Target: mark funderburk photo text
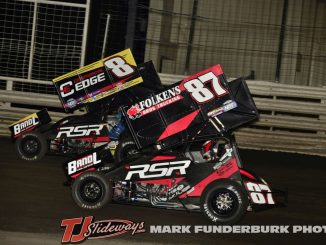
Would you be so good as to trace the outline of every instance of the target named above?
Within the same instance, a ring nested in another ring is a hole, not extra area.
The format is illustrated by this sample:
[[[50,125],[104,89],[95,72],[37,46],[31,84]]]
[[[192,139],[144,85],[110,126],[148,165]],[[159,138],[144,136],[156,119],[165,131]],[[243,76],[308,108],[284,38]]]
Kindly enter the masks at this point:
[[[322,233],[326,234],[326,225],[292,225],[294,226],[286,225],[243,225],[227,226],[205,225],[151,225],[149,232],[155,234],[173,234],[202,233],[220,233],[224,234],[229,233],[282,233],[291,233],[295,234],[297,233],[308,234],[310,233],[315,234]]]

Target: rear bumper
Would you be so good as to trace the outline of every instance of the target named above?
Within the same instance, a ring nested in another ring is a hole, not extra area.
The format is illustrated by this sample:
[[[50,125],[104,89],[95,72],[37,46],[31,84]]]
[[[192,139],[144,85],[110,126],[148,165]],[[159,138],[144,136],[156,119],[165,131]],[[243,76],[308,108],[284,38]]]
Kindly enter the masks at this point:
[[[288,201],[288,192],[287,190],[277,189],[273,188],[271,192],[273,197],[275,204],[252,204],[252,209],[257,212],[258,211],[263,211],[269,209],[281,207],[287,207]]]
[[[272,193],[275,203],[276,206],[281,207],[286,207],[288,203],[288,190],[286,189],[287,190],[276,189],[272,189]]]

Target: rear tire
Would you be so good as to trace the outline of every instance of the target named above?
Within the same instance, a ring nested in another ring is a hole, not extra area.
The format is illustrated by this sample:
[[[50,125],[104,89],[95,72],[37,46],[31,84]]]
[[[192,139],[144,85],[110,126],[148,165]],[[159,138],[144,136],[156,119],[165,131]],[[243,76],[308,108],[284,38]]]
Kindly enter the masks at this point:
[[[103,207],[107,204],[112,201],[112,183],[107,180],[103,174],[97,171],[87,171],[79,176],[74,182],[72,186],[72,195],[73,199],[78,206],[84,209],[92,210],[95,209],[99,209]]]
[[[29,161],[36,161],[42,159],[47,152],[48,150],[48,144],[46,138],[41,134],[37,132],[28,132],[19,137],[15,142],[15,149],[21,159]]]
[[[201,198],[201,208],[202,214],[212,222],[216,224],[223,225],[231,225],[237,223],[244,215],[246,211],[248,204],[248,200],[246,197],[244,189],[237,183],[233,181],[226,180],[226,181],[215,182],[209,185],[205,190]]]
[[[133,140],[131,136],[128,131],[128,133],[125,133],[120,137],[119,142],[116,149],[114,154],[114,158],[115,162],[119,162],[139,152],[136,144]]]

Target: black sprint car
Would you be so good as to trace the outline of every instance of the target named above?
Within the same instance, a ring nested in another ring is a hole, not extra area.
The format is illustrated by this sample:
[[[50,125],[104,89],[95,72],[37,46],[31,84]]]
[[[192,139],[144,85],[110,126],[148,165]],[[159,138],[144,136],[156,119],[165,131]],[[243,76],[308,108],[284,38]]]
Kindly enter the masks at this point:
[[[137,66],[129,49],[116,54],[94,63],[59,77],[53,80],[64,109],[68,113],[82,108],[87,112],[81,115],[69,115],[56,122],[52,121],[47,109],[42,110],[32,114],[10,125],[11,134],[18,156],[22,159],[30,161],[40,160],[47,153],[56,154],[60,154],[68,156],[81,154],[103,144],[111,143],[109,147],[114,149],[118,142],[120,135],[127,129],[123,116],[118,109],[123,105],[131,104],[155,92],[163,87],[156,71],[151,61],[141,64]]]
[[[243,168],[233,132],[233,130],[258,118],[258,113],[245,81],[241,78],[228,83],[220,66],[216,65],[192,76],[186,78],[130,105],[121,108],[129,130],[130,136],[120,141],[130,148],[124,147],[126,154],[122,155],[120,161],[116,161],[108,151],[102,146],[65,163],[64,170],[67,177],[67,185],[71,186],[73,199],[78,206],[85,209],[98,209],[111,202],[162,208],[195,211],[201,212],[207,219],[216,224],[233,224],[239,221],[247,211],[269,208],[284,205],[286,196],[284,192],[274,190],[259,176]]]

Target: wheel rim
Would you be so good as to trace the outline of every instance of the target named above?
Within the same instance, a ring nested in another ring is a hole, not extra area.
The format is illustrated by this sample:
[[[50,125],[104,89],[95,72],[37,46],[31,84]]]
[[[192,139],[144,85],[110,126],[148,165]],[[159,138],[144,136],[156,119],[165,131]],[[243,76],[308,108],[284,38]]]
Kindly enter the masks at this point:
[[[39,139],[33,136],[26,136],[22,141],[21,146],[22,144],[22,150],[24,154],[25,155],[31,157],[37,155],[40,151],[41,147],[41,143]]]
[[[224,218],[229,217],[233,215],[236,211],[239,205],[239,202],[237,196],[234,192],[227,189],[221,189],[213,193],[212,198],[209,204],[216,215],[226,217]]]
[[[81,196],[83,200],[89,203],[95,203],[99,201],[102,197],[103,193],[103,187],[100,182],[97,181],[93,179],[89,180],[87,180],[83,182],[80,188],[80,190]]]

